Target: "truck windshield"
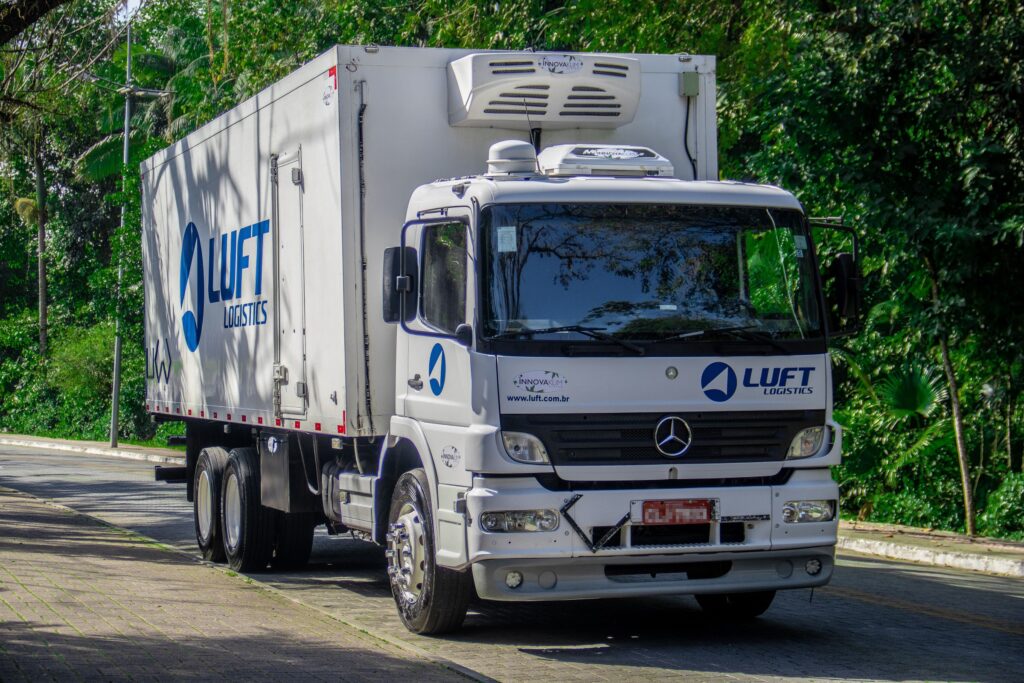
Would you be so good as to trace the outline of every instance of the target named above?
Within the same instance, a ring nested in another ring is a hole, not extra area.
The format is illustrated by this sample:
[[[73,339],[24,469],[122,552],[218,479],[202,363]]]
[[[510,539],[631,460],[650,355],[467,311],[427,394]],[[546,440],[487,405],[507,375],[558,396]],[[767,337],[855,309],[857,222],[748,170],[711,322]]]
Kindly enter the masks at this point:
[[[596,339],[587,329],[622,339],[648,340],[729,338],[787,340],[821,336],[821,321],[808,236],[801,213],[794,210],[688,205],[588,204],[522,204],[485,207],[481,215],[482,323],[484,338]]]

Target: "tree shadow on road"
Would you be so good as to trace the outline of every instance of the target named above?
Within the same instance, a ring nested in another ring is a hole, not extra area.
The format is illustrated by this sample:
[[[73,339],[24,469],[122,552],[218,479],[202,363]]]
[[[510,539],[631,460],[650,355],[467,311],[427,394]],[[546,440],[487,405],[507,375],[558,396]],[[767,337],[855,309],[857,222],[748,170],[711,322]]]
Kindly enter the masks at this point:
[[[368,642],[359,648],[346,647],[331,638],[331,628],[300,635],[268,628],[260,635],[240,635],[229,632],[181,637],[154,637],[137,634],[121,635],[86,635],[74,632],[58,620],[53,623],[2,621],[0,625],[0,679],[7,680],[241,680],[263,681],[301,680],[452,680],[454,673],[424,660],[398,657]]]

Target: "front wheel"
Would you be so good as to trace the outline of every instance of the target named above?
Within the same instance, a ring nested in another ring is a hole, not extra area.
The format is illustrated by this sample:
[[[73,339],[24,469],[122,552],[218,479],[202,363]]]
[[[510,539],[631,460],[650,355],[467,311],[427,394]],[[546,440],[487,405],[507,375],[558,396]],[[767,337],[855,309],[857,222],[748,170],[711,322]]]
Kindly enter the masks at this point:
[[[387,543],[388,571],[392,591],[400,617],[409,630],[424,635],[445,633],[457,629],[464,620],[473,591],[471,574],[437,566],[435,559],[436,547],[433,535],[433,520],[429,486],[423,469],[415,469],[401,475],[395,487],[390,510]]]
[[[699,594],[695,597],[702,610],[712,616],[720,618],[742,620],[747,620],[755,618],[763,614],[770,606],[775,596],[776,590],[741,593],[709,594]]]

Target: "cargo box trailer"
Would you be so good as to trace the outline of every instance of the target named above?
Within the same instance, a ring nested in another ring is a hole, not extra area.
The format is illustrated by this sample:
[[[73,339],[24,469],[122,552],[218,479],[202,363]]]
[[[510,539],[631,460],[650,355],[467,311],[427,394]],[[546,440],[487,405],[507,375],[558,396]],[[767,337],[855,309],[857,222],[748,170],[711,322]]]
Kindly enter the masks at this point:
[[[388,571],[398,611],[410,630],[433,634],[460,626],[471,594],[490,600],[559,600],[692,592],[706,609],[743,617],[763,612],[777,589],[822,585],[832,573],[838,494],[828,468],[840,462],[841,430],[832,419],[828,339],[856,328],[859,286],[855,249],[820,269],[809,224],[797,199],[777,187],[718,181],[714,58],[706,56],[513,52],[338,46],[142,163],[147,409],[158,418],[186,421],[188,497],[194,506],[197,541],[204,556],[244,571],[303,565],[318,525],[387,546]]]

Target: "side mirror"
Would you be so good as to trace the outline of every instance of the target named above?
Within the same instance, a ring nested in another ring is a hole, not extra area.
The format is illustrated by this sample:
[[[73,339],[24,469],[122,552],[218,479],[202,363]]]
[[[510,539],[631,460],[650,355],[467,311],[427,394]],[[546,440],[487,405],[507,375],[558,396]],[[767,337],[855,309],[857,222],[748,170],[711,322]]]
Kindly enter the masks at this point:
[[[385,250],[383,265],[383,320],[388,323],[407,322],[415,317],[417,308],[418,278],[417,251],[412,247],[393,247]]]
[[[828,266],[821,268],[821,274],[829,336],[834,337],[852,336],[861,330],[862,280],[860,273],[859,242],[856,231],[851,227],[842,224],[842,217],[808,218],[809,227],[819,232],[814,237],[819,259],[824,254],[835,254]],[[828,249],[819,239],[819,234],[828,243],[834,248]],[[834,242],[832,236],[838,236],[841,247]]]
[[[826,289],[826,304],[828,311],[830,336],[835,337],[853,335],[861,329],[861,295],[862,283],[857,262],[853,254],[846,252],[838,253],[828,268],[824,278]]]
[[[458,343],[468,348],[472,346],[473,336],[473,329],[471,325],[463,323],[458,326],[455,331],[455,338]]]

